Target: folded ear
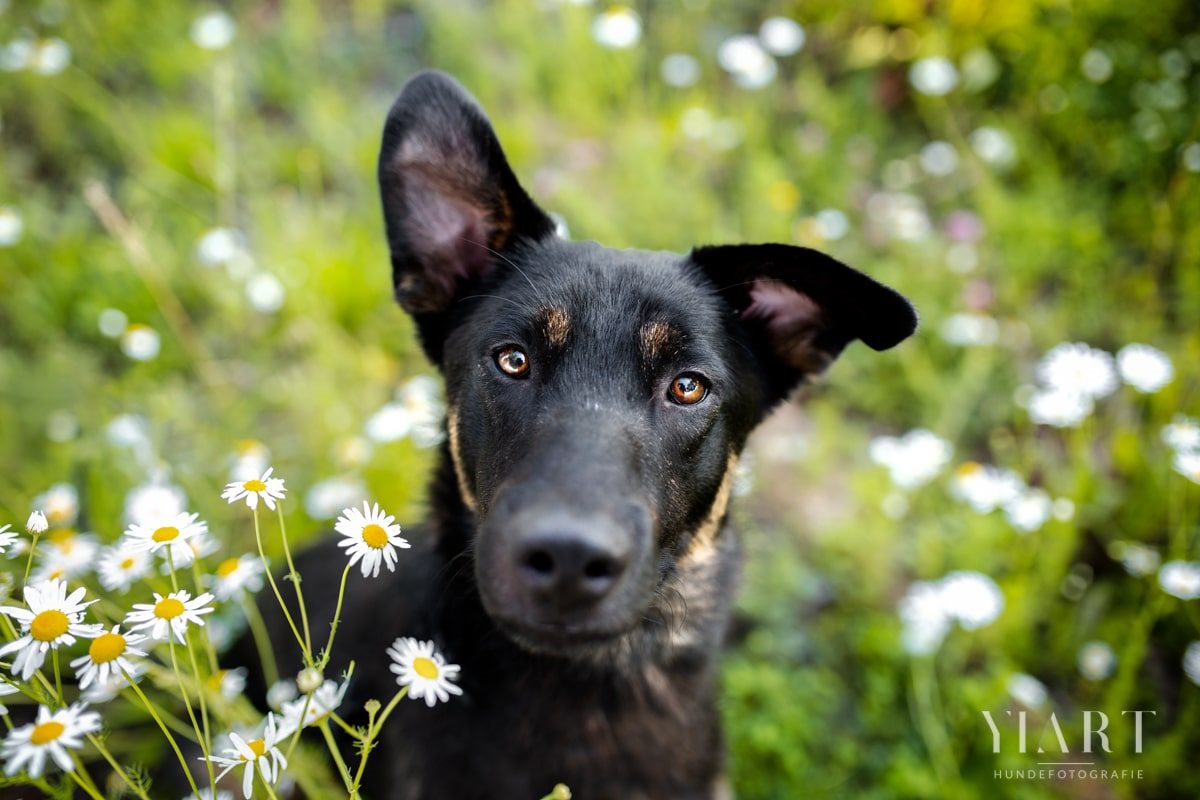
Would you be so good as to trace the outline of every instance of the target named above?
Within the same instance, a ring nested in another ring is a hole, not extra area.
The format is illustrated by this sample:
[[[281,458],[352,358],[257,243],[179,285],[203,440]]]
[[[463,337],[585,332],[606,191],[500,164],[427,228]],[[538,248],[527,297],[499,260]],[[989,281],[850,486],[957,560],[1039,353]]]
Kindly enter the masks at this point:
[[[523,241],[533,241],[554,234],[554,222],[533,203],[512,172],[489,121],[477,102],[451,76],[428,70],[410,78],[389,113],[383,134],[378,170],[397,301],[417,320],[425,349],[435,361],[439,360],[446,313],[471,285],[488,277],[504,262],[502,253]]]
[[[847,344],[858,338],[877,351],[891,348],[916,331],[917,315],[910,303],[897,292],[820,252],[806,248],[775,244],[699,247],[689,257],[716,286],[748,334],[765,371],[773,399],[782,399],[806,377],[824,371]]]

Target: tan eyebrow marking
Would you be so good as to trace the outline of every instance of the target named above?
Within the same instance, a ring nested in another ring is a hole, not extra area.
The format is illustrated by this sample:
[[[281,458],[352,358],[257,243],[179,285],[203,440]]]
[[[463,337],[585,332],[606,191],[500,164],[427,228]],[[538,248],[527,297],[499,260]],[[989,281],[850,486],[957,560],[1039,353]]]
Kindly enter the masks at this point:
[[[546,307],[540,311],[540,316],[544,334],[549,343],[557,348],[565,345],[571,329],[570,317],[565,310],[559,307]]]
[[[647,359],[654,359],[666,354],[671,345],[677,342],[681,335],[677,329],[668,323],[660,321],[651,321],[642,327],[640,333],[640,344],[643,357]]]

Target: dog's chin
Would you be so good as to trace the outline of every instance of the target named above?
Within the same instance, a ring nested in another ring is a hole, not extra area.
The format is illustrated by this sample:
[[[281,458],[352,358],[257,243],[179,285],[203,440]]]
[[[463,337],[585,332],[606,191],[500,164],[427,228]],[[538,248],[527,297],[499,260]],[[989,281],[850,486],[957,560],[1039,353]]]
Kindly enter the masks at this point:
[[[619,649],[622,642],[630,633],[629,629],[552,623],[538,623],[497,619],[498,628],[512,641],[524,650],[532,654],[573,660],[594,661]]]

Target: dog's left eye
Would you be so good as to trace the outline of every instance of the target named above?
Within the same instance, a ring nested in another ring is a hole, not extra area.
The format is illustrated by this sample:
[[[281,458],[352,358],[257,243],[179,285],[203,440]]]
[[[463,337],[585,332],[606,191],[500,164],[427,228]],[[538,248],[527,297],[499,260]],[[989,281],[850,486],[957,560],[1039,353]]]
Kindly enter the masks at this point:
[[[671,398],[675,403],[683,405],[690,405],[698,403],[705,398],[708,392],[708,388],[704,381],[697,375],[693,373],[684,373],[673,380],[670,386],[669,393]]]
[[[528,373],[530,366],[528,357],[524,351],[514,346],[508,346],[499,350],[495,355],[496,364],[502,372],[511,377],[518,378],[523,377]]]

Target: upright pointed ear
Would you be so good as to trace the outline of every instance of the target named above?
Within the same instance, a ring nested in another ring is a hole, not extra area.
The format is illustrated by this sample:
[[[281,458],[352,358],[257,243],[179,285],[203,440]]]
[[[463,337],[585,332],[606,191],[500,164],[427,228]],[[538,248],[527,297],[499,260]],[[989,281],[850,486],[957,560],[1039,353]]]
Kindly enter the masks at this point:
[[[772,400],[782,399],[805,378],[822,372],[848,343],[858,338],[877,351],[891,348],[915,332],[918,316],[909,302],[897,292],[820,252],[806,248],[776,244],[699,247],[689,257],[715,285],[747,332],[766,375]]]
[[[554,234],[554,222],[536,206],[517,181],[489,121],[477,102],[451,76],[430,70],[411,78],[390,110],[383,134],[378,173],[397,300],[416,319],[426,351],[436,363],[440,358],[447,312],[471,285],[486,278],[504,262],[502,254],[522,242],[534,241]]]

